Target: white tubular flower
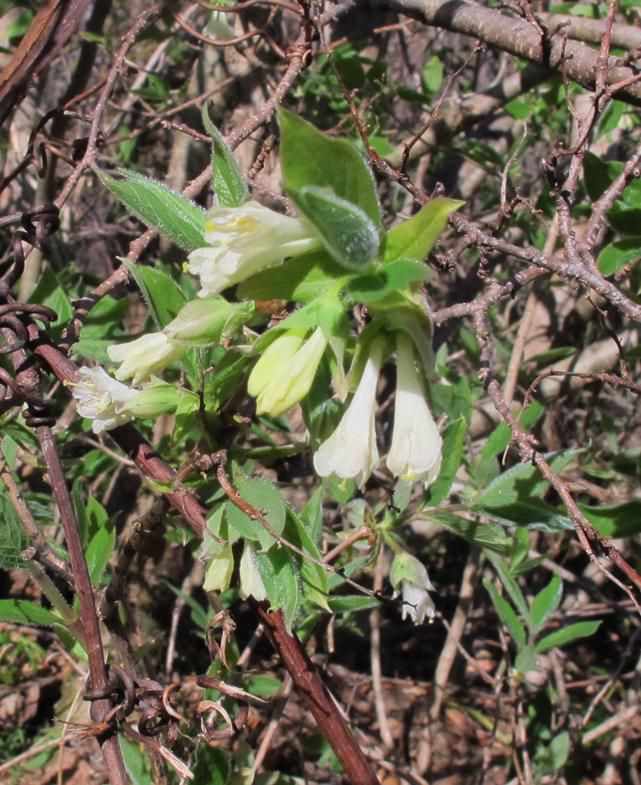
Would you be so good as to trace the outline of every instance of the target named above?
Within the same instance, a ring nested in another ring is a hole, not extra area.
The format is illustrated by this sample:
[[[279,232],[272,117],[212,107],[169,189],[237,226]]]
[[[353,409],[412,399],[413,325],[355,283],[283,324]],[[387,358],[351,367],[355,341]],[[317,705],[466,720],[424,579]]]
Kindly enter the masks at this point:
[[[137,339],[126,343],[109,346],[107,352],[110,359],[121,364],[115,375],[119,381],[132,377],[132,384],[136,385],[143,379],[162,370],[172,362],[182,357],[189,346],[170,338],[162,332],[156,332],[143,335]]]
[[[435,616],[435,605],[427,591],[434,591],[425,567],[420,561],[406,552],[402,552],[395,556],[390,573],[390,580],[395,591],[394,596],[402,595],[402,619],[408,617],[416,624],[421,624],[426,618],[431,619]]]
[[[376,395],[378,378],[381,369],[383,354],[383,344],[377,340],[372,347],[357,388],[351,401],[334,433],[320,446],[314,456],[314,466],[318,476],[325,477],[335,474],[339,477],[347,479],[354,479],[360,487],[364,485],[379,461],[379,455],[376,444],[375,425]]]
[[[141,390],[133,389],[109,376],[101,367],[91,368],[84,366],[77,370],[77,382],[73,385],[72,394],[76,402],[78,414],[84,418],[92,420],[92,430],[97,434],[110,430],[137,418],[156,417],[163,414],[175,412],[181,398],[193,394],[158,380]]]
[[[240,562],[239,571],[239,575],[240,583],[239,592],[241,599],[245,599],[250,596],[258,601],[267,600],[267,593],[261,576],[255,551],[252,545],[246,540]]]
[[[440,470],[442,453],[442,441],[428,405],[416,365],[414,352],[411,340],[406,335],[398,333],[397,342],[397,383],[394,421],[391,446],[386,463],[392,474],[408,481],[422,480],[426,487],[436,479]]]
[[[99,367],[91,368],[83,366],[78,369],[76,376],[77,382],[73,385],[72,394],[75,400],[78,413],[81,417],[92,420],[92,430],[96,434],[115,428],[131,420],[133,415],[122,411],[125,404],[138,395],[139,391],[132,389],[109,376],[103,368]]]
[[[327,345],[327,341],[321,328],[317,328],[308,340],[304,340],[305,331],[289,331],[280,336],[267,348],[254,367],[248,381],[248,393],[257,398],[257,413],[278,416],[300,402],[309,392],[322,357]]]
[[[205,225],[204,239],[210,246],[191,251],[188,258],[188,270],[200,278],[201,288],[198,296],[203,297],[217,294],[225,289],[250,277],[259,271],[280,262],[286,258],[299,255],[322,247],[321,242],[300,219],[282,215],[265,207],[254,201],[250,201],[239,207],[214,207],[209,212],[209,218]]]

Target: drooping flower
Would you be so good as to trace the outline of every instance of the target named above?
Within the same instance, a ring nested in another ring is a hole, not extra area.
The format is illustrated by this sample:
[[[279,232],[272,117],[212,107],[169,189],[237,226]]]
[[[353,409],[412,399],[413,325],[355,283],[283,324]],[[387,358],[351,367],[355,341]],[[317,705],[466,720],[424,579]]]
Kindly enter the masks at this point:
[[[426,486],[435,480],[440,470],[442,453],[442,440],[428,405],[417,366],[412,342],[405,334],[397,333],[397,383],[394,420],[391,445],[386,463],[392,474],[408,481],[422,480]]]
[[[155,417],[165,414],[175,412],[182,396],[189,395],[196,398],[193,394],[158,380],[140,390],[131,388],[114,379],[100,367],[90,368],[83,366],[77,370],[77,382],[73,385],[72,394],[75,399],[79,415],[92,421],[92,430],[97,434],[117,427],[137,418]]]
[[[199,277],[201,286],[199,297],[217,294],[227,288],[248,278],[263,269],[278,263],[286,258],[299,255],[322,247],[321,242],[300,219],[282,215],[265,207],[254,201],[250,201],[239,207],[214,207],[209,212],[209,218],[205,225],[204,239],[210,245],[191,252],[188,258],[188,270]]]
[[[248,393],[257,398],[257,413],[278,416],[300,402],[309,392],[322,357],[327,345],[327,341],[321,328],[317,328],[308,339],[305,338],[307,330],[291,330],[278,337],[267,348],[254,367],[248,381]]]
[[[383,358],[383,342],[375,341],[372,346],[361,377],[353,397],[335,431],[319,448],[314,455],[314,467],[318,475],[325,478],[335,473],[339,478],[354,479],[361,488],[365,483],[378,463],[379,455],[376,443],[375,424],[376,398],[377,385]]]
[[[170,338],[164,332],[156,332],[143,335],[135,340],[125,343],[112,345],[107,348],[107,352],[110,359],[121,364],[114,376],[120,381],[131,377],[134,385],[149,376],[160,371],[172,362],[181,358],[189,346]]]
[[[234,565],[234,558],[231,543],[227,542],[222,544],[216,543],[215,551],[209,555],[209,560],[203,584],[204,591],[222,592],[227,590],[230,586]],[[210,549],[214,543],[212,540]]]
[[[240,562],[239,571],[239,582],[240,580],[239,592],[241,599],[245,599],[250,596],[259,601],[267,599],[267,593],[262,578],[258,564],[257,556],[253,546],[246,539]]]
[[[394,597],[402,594],[402,619],[408,617],[416,624],[421,624],[426,618],[433,619],[435,612],[435,605],[427,591],[434,591],[425,567],[420,561],[403,550],[396,555],[392,563],[390,574],[390,580],[394,589]]]

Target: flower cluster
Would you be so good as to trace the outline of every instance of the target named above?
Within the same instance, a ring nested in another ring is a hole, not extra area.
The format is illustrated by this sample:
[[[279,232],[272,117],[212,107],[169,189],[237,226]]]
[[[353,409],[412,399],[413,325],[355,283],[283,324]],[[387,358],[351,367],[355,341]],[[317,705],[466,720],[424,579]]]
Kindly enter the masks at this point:
[[[302,220],[280,215],[250,200],[239,208],[212,208],[205,225],[204,238],[209,245],[189,254],[189,270],[200,278],[199,298],[188,302],[165,328],[108,349],[109,358],[119,364],[113,381],[102,369],[84,370],[75,392],[80,412],[94,420],[94,429],[106,430],[135,417],[134,401],[140,401],[142,393],[119,383],[128,379],[136,386],[181,358],[190,347],[214,344],[228,337],[254,316],[254,303],[232,303],[218,293],[266,268],[292,256],[320,248],[320,241]],[[442,441],[427,402],[423,385],[424,369],[419,371],[414,342],[407,331],[398,329],[395,334],[397,363],[397,383],[394,425],[386,464],[391,473],[408,482],[432,483],[440,470]],[[331,338],[325,326],[307,326],[275,327],[276,336],[262,352],[248,379],[247,392],[256,399],[257,412],[275,417],[285,413],[308,395]],[[322,477],[337,475],[363,486],[379,462],[375,420],[377,385],[385,356],[385,337],[373,339],[358,385],[335,432],[315,451],[314,460],[315,471]],[[344,314],[336,296],[331,307]],[[158,398],[160,387],[152,386]]]
[[[407,336],[399,332],[396,337],[397,351],[397,382],[394,421],[391,445],[386,461],[391,474],[409,482],[421,480],[427,487],[438,475],[441,463],[442,441],[425,397],[412,343]],[[350,403],[334,433],[319,447],[314,456],[314,465],[317,473],[324,478],[333,474],[341,478],[354,480],[362,487],[380,461],[376,441],[375,420],[377,384],[383,361],[383,342],[379,338],[373,342],[359,383]]]

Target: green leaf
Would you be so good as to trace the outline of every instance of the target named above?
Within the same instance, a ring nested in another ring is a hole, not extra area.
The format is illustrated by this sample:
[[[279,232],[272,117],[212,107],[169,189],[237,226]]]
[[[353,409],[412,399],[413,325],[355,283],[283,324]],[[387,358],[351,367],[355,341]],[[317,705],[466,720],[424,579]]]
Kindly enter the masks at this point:
[[[121,733],[118,737],[119,744],[128,777],[130,778],[132,785],[153,785],[154,781],[149,760],[145,753],[145,746],[126,739]]]
[[[440,90],[443,80],[444,71],[442,59],[439,56],[433,55],[423,68],[421,76],[422,80],[423,88],[426,92],[434,93]]]
[[[482,548],[486,551],[493,552],[506,556],[510,551],[511,542],[502,527],[492,523],[480,523],[449,512],[441,511],[422,514],[427,521],[433,521],[469,542]]]
[[[326,249],[337,263],[350,270],[360,271],[368,267],[377,254],[380,241],[377,227],[360,207],[338,196],[332,189],[315,186],[305,186],[298,190],[290,190],[290,195],[299,210],[316,229]]]
[[[238,299],[246,300],[269,301],[275,299],[291,300],[304,303],[312,301],[333,285],[339,277],[345,273],[344,268],[333,261],[325,251],[316,251],[286,260],[283,264],[262,271],[241,283],[237,290]]]
[[[286,522],[287,510],[284,500],[276,487],[263,478],[256,478],[237,482],[237,487],[241,498],[257,510],[264,514],[268,522],[278,534],[282,534]],[[269,550],[274,544],[274,539],[258,520],[252,519],[230,502],[226,503],[226,517],[230,525],[241,535],[259,543],[262,549]]]
[[[587,637],[593,635],[602,623],[599,619],[598,621],[586,621],[574,623],[560,629],[542,638],[536,645],[536,649],[537,653],[543,653],[555,647],[560,647],[581,638]]]
[[[19,599],[0,599],[0,621],[3,621],[20,624],[29,624],[43,626],[51,626],[60,622],[60,619],[50,611],[43,607],[33,602]]]
[[[463,417],[453,422],[449,423],[443,435],[442,463],[440,472],[437,479],[427,491],[424,500],[426,506],[437,506],[447,497],[453,481],[462,462],[465,443],[465,437],[467,430],[467,423]]]
[[[424,264],[408,259],[398,259],[384,268],[369,274],[355,277],[348,284],[346,288],[353,300],[363,304],[377,303],[389,294],[415,288],[413,284],[423,283],[430,271]]]
[[[278,113],[281,132],[281,163],[286,189],[290,192],[297,192],[306,187],[328,188],[340,198],[360,208],[368,217],[378,232],[381,225],[380,209],[373,176],[369,168],[353,144],[348,140],[329,137],[293,113],[281,108]]]
[[[514,664],[514,669],[521,674],[527,673],[535,668],[536,664],[536,652],[533,646],[527,645],[518,651]]]
[[[94,532],[86,548],[85,556],[93,587],[98,587],[102,580],[104,572],[115,546],[116,536],[114,521],[98,501],[91,496],[87,502],[86,513],[91,522],[89,530]]]
[[[608,220],[611,226],[617,231],[624,235],[632,237],[637,237],[639,233],[639,227],[641,224],[641,209],[626,207],[624,203],[617,202],[608,214]]]
[[[207,103],[202,108],[202,117],[204,125],[212,140],[213,189],[219,204],[225,207],[234,207],[243,204],[249,197],[248,189],[244,177],[232,152],[226,143],[222,135],[210,119]]]
[[[200,744],[197,749],[195,766],[193,768],[193,779],[189,781],[191,785],[226,785],[229,781],[229,762],[228,755],[223,749],[211,747],[206,744]]]
[[[520,650],[526,645],[526,630],[509,604],[498,592],[495,586],[487,579],[483,579],[483,585],[489,593],[497,613],[501,621],[508,630],[511,636]]]
[[[492,563],[498,575],[503,586],[522,618],[529,622],[529,610],[528,605],[522,591],[517,582],[510,572],[509,566],[501,559],[494,554],[488,554],[488,557]]]
[[[587,152],[584,156],[583,162],[584,170],[584,182],[588,195],[592,201],[596,201],[602,194],[620,172],[623,170],[624,164],[619,162],[609,162],[603,161],[601,157],[594,155],[593,153]]]
[[[567,514],[538,499],[533,499],[526,502],[518,502],[500,507],[494,508],[490,514],[493,519],[508,524],[546,532],[559,532],[575,529]]]
[[[124,205],[144,223],[168,237],[183,250],[190,251],[203,246],[205,242],[203,236],[204,227],[207,216],[206,211],[195,203],[175,192],[164,184],[130,170],[119,170],[120,179],[116,179],[99,170],[98,175],[103,183],[107,187],[122,201]]]
[[[491,459],[504,452],[512,440],[512,433],[507,423],[501,422],[490,435],[481,453],[476,474],[479,485],[484,485],[495,476],[497,471],[496,462]],[[522,411],[519,417],[519,422],[525,430],[530,429],[540,418],[545,410],[543,405],[539,401],[535,401]]]
[[[58,316],[51,325],[51,329],[55,331],[53,336],[57,336],[60,328],[68,323],[73,316],[74,310],[63,285],[56,274],[49,265],[46,264],[36,286],[29,296],[29,302],[44,305],[54,310]]]
[[[437,198],[428,202],[411,218],[391,228],[387,234],[385,240],[383,257],[385,262],[389,263],[401,258],[412,259],[420,262],[424,262],[446,225],[449,215],[461,207],[464,202],[447,198]]]
[[[592,525],[605,537],[617,538],[630,537],[641,533],[641,501],[635,500],[622,504],[593,507],[583,504],[577,505]]]
[[[329,590],[327,572],[321,565],[299,556],[301,588],[306,599],[325,610],[329,610],[327,602]],[[302,521],[292,509],[288,508],[288,517],[284,533],[286,540],[304,551],[317,561],[321,561],[321,555],[306,529]]]
[[[535,756],[536,775],[543,777],[552,775],[564,766],[568,760],[570,749],[570,737],[567,731],[562,731],[553,738],[548,747],[539,747]]]
[[[530,620],[532,633],[535,635],[542,629],[549,618],[555,612],[559,605],[563,594],[563,583],[558,575],[553,576],[548,585],[541,590],[533,599],[530,609]]]
[[[258,564],[261,575],[272,609],[282,611],[287,629],[291,631],[292,624],[297,611],[300,599],[299,594],[298,573],[296,568],[294,556],[288,549],[277,544],[266,552],[260,552],[256,554]]]
[[[504,109],[514,118],[524,120],[529,118],[532,114],[535,108],[531,101],[519,98],[517,98],[505,104]]]
[[[12,505],[5,496],[1,494],[0,499],[0,570],[12,570],[24,564],[22,553],[30,544],[17,515]]]
[[[99,300],[89,313],[86,321],[81,328],[79,341],[73,347],[73,353],[83,357],[88,357],[95,360],[101,364],[109,364],[110,360],[107,353],[107,348],[118,341],[127,339],[127,335],[120,326],[129,306],[127,298],[116,299],[109,296],[105,296]]]
[[[527,502],[543,494],[548,486],[548,482],[542,476],[537,467],[529,463],[519,463],[506,471],[494,480],[471,501],[472,507],[486,509],[492,511],[520,502]],[[547,459],[552,469],[557,473],[562,471],[576,456],[578,451],[574,450],[564,450]]]
[[[135,281],[154,321],[159,330],[172,321],[186,302],[186,297],[176,282],[163,272],[153,268],[133,263],[125,258],[119,260],[124,264]]]
[[[604,276],[612,275],[622,268],[630,262],[637,260],[641,257],[641,237],[635,236],[614,242],[603,248],[599,255],[597,262],[599,269]]]
[[[343,595],[339,596],[333,596],[329,598],[328,603],[331,612],[335,614],[343,614],[368,610],[379,605],[379,601],[372,597],[361,595]]]
[[[256,696],[261,697],[271,697],[277,694],[283,685],[282,680],[269,674],[264,674],[258,673],[247,678],[246,685],[247,691]]]

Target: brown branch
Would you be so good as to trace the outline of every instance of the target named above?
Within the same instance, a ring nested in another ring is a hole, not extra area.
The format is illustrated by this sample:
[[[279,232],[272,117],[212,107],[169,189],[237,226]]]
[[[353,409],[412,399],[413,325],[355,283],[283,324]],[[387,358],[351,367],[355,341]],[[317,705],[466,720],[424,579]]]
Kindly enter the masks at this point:
[[[474,37],[489,45],[535,63],[561,72],[569,79],[594,90],[597,71],[598,52],[588,46],[553,33],[543,38],[527,20],[510,17],[496,10],[465,0],[361,0],[360,6],[385,7],[413,15],[425,24]],[[611,56],[608,60],[607,83],[611,86],[636,76],[635,71]],[[618,90],[616,98],[641,107],[641,84],[635,82]]]
[[[17,48],[10,62],[0,74],[0,126],[6,120],[30,84],[54,58],[80,24],[89,6],[89,0],[50,0],[35,16],[26,34]]]
[[[563,14],[537,13],[538,19],[550,33],[561,33],[575,40],[593,43],[599,43],[602,37],[606,21]],[[616,23],[611,25],[611,42],[613,46],[626,49],[635,49],[641,46],[641,28],[630,25]]]
[[[296,687],[305,698],[312,714],[324,736],[327,738],[343,767],[347,777],[353,785],[380,785],[379,781],[364,753],[356,742],[342,714],[321,680],[299,639],[287,632],[281,611],[270,612],[257,602],[254,606],[255,611],[274,647],[282,659]]]

